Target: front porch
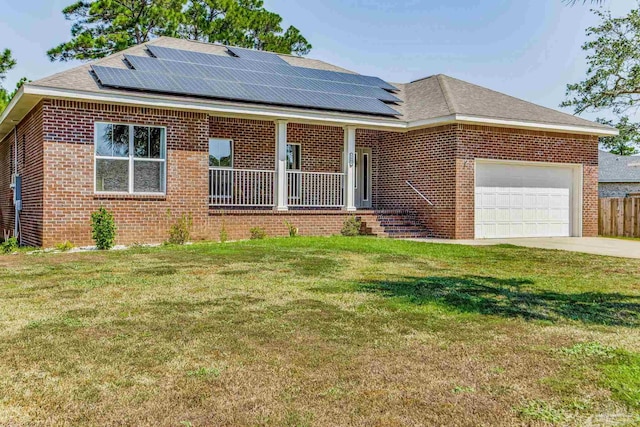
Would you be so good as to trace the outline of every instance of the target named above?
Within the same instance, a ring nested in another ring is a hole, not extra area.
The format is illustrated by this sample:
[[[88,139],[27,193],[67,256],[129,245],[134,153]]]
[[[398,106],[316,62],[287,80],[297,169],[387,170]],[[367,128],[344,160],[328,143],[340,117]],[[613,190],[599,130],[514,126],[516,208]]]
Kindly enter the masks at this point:
[[[246,165],[266,165],[268,161],[257,162],[251,160],[252,154],[246,144],[229,139],[211,138],[209,144],[209,206],[213,209],[272,209],[278,211],[287,211],[291,209],[323,209],[353,212],[359,209],[371,209],[373,205],[373,155],[371,147],[356,147],[356,128],[344,128],[344,144],[336,144],[335,140],[325,142],[323,146],[317,143],[305,143],[299,134],[289,138],[287,132],[287,122],[278,121],[275,125],[276,135],[274,147],[269,150],[273,156],[273,167],[242,167]]]

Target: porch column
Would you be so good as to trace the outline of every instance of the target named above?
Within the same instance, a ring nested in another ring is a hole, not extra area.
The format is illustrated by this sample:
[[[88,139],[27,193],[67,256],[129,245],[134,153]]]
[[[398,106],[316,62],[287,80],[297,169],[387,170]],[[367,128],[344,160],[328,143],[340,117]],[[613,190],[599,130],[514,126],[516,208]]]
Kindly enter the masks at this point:
[[[356,154],[355,150],[356,138],[356,128],[351,126],[346,126],[344,134],[344,172],[345,176],[344,197],[345,204],[344,208],[348,211],[356,211],[355,202],[355,191],[354,187],[355,181],[355,168]]]
[[[276,149],[275,178],[275,209],[279,211],[288,211],[288,206],[287,175],[286,166],[287,138],[287,121],[283,120],[276,120]]]

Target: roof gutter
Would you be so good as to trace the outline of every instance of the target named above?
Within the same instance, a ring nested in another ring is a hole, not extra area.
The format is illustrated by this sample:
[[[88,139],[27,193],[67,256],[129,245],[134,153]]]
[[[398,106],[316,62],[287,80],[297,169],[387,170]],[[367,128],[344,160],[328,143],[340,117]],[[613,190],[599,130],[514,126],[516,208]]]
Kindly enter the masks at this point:
[[[133,105],[156,108],[201,112],[223,116],[238,117],[250,117],[265,120],[286,119],[296,121],[329,125],[346,126],[401,132],[456,123],[526,129],[544,131],[603,136],[615,136],[619,133],[617,129],[611,128],[580,126],[490,118],[486,117],[456,114],[409,122],[400,120],[381,117],[362,117],[330,112],[319,112],[277,107],[176,100],[163,98],[147,97],[125,94],[101,93],[54,88],[24,84],[0,117],[1,126],[24,95],[53,98]]]
[[[556,124],[540,122],[511,120],[459,114],[453,114],[432,119],[415,121],[408,123],[408,129],[417,129],[426,127],[437,126],[450,123],[456,123],[478,125],[525,129],[543,131],[602,136],[616,136],[620,133],[617,129],[613,128],[594,127]]]

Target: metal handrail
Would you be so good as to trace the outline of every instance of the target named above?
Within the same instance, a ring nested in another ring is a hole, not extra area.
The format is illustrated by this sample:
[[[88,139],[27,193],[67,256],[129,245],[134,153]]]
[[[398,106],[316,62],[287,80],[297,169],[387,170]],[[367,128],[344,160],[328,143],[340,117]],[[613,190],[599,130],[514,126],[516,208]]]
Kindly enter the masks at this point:
[[[412,189],[424,200],[431,206],[434,206],[434,204],[425,196],[409,181],[406,181],[406,184]]]

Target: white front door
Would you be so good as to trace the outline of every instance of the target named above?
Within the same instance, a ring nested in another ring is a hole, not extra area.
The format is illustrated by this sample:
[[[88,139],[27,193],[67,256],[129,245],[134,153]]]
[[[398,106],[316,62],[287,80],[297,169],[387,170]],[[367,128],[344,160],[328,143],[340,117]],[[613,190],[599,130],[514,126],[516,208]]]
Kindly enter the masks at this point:
[[[538,165],[532,164],[477,162],[476,167],[475,212],[475,238],[544,237],[571,236],[575,218],[573,206],[575,173],[575,168],[569,167]]]
[[[355,204],[356,208],[372,208],[372,198],[371,191],[372,187],[371,178],[371,173],[372,169],[371,162],[371,148],[360,147],[356,147],[355,170],[355,181],[354,185],[355,189]]]

